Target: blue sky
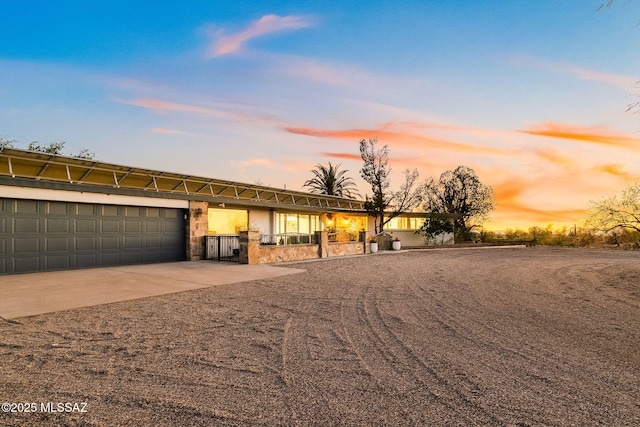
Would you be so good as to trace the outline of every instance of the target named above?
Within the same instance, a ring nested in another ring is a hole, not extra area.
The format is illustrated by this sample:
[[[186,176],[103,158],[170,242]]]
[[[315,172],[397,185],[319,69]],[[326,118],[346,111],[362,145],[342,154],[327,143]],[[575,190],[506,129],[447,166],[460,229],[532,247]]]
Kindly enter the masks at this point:
[[[334,2],[220,1],[150,2],[22,1],[4,0],[0,5],[0,136],[17,141],[16,146],[23,149],[30,141],[65,141],[68,154],[87,148],[107,162],[300,190],[315,163],[341,162],[358,183],[362,194],[369,190],[359,178],[358,140],[374,137],[391,149],[392,187],[399,187],[403,168],[417,168],[424,179],[463,164],[475,169],[482,181],[494,187],[498,204],[488,228],[578,224],[590,200],[614,193],[640,178],[640,116],[625,112],[626,106],[638,99],[640,74],[640,1],[616,1],[612,8],[598,10],[601,0],[534,1],[424,1]]]

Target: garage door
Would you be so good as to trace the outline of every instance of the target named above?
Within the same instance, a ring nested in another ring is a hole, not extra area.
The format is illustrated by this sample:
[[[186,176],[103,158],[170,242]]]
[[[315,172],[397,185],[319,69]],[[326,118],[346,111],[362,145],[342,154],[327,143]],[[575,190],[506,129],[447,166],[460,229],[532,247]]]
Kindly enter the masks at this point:
[[[0,199],[0,274],[20,273],[174,261],[185,260],[185,222],[183,210],[157,207],[124,206],[13,199]]]

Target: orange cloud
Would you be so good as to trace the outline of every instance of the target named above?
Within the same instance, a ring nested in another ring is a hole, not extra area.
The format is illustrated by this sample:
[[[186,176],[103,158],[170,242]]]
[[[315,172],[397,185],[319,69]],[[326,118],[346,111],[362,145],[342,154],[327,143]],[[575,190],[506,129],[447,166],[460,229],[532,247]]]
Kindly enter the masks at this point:
[[[573,164],[575,162],[571,158],[557,153],[554,149],[546,149],[544,150],[534,150],[534,153],[539,157],[545,160],[550,163],[561,166],[567,167]]]
[[[622,165],[616,164],[607,164],[598,166],[591,169],[592,171],[610,174],[619,178],[626,182],[630,182],[638,179],[638,175],[634,175],[624,170]]]
[[[499,149],[493,147],[481,146],[444,140],[406,132],[390,131],[378,129],[354,129],[337,131],[308,128],[300,128],[288,127],[284,130],[290,133],[325,138],[334,138],[354,141],[371,138],[378,138],[385,143],[393,143],[394,146],[404,146],[412,148],[433,148],[451,151],[501,155],[510,155],[511,153],[505,150]]]
[[[356,154],[340,153],[323,153],[321,154],[327,157],[346,160],[351,160],[360,161],[362,160],[361,156]]]
[[[518,222],[525,222],[530,225],[549,223],[574,223],[579,222],[581,218],[585,215],[586,209],[547,210],[531,208],[520,204],[512,203],[503,203],[498,205],[496,211],[492,214],[492,218],[500,217],[499,222],[504,222],[509,226],[508,224]]]
[[[561,124],[553,122],[548,122],[533,126],[526,130],[520,130],[519,132],[532,135],[559,138],[580,141],[602,145],[623,147],[627,148],[640,149],[640,138],[636,138],[612,132],[605,128],[600,126],[589,127]]]
[[[526,183],[522,180],[517,178],[514,178],[492,185],[497,204],[500,206],[504,203],[512,203],[518,200],[523,193],[526,187]]]
[[[256,21],[254,21],[244,30],[238,33],[222,36],[212,45],[210,54],[212,57],[230,54],[240,50],[245,43],[250,40],[257,37],[272,33],[298,29],[312,26],[313,22],[308,17],[298,16],[287,16],[283,17],[275,15],[266,15]]]

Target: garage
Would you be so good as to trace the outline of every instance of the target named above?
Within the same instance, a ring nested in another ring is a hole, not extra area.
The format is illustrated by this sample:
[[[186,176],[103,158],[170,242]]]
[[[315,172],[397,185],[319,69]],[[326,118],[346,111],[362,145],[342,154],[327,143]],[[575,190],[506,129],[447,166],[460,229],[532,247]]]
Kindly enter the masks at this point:
[[[177,261],[185,260],[186,223],[184,210],[176,208],[118,205],[58,201],[0,198],[0,274],[24,273],[136,264]]]

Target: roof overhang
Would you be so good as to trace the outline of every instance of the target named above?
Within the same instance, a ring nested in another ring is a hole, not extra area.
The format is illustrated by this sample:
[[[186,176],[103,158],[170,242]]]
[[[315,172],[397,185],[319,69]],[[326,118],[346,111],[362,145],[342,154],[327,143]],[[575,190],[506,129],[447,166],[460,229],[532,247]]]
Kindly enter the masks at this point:
[[[365,211],[364,201],[249,184],[138,168],[111,164],[96,161],[3,147],[0,151],[0,176],[5,183],[13,181],[15,185],[26,185],[34,187],[50,188],[54,187],[77,191],[126,193],[133,192],[137,195],[207,201],[215,203],[225,203],[246,207],[260,207],[325,211]]]

